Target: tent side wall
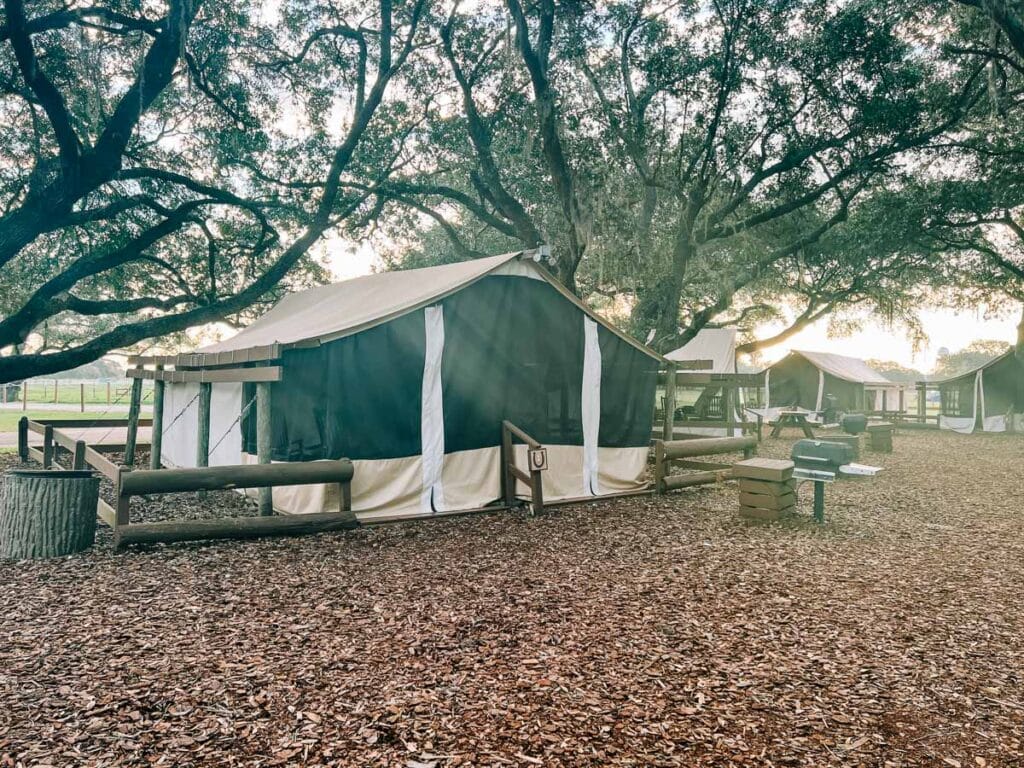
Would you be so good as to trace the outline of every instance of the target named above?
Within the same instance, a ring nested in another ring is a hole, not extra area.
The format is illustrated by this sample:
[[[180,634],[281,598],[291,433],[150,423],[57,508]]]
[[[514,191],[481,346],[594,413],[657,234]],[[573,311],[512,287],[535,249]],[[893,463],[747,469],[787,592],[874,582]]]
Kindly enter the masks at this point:
[[[823,397],[831,394],[837,401],[837,406],[840,411],[859,411],[865,409],[865,388],[862,383],[846,381],[825,372],[824,379]],[[807,407],[813,408],[813,404]]]
[[[975,374],[971,373],[970,375],[942,383],[939,387],[940,395],[940,411],[942,415],[954,417],[970,417],[974,412]]]
[[[818,369],[804,358],[795,354],[791,354],[770,368],[769,385],[769,402],[772,407],[800,407],[808,409],[815,409],[818,384]]]
[[[1024,408],[1024,368],[1014,355],[1010,354],[998,359],[985,369],[983,375],[986,415],[1006,414],[1010,412],[1020,413]]]
[[[824,404],[824,396],[831,395],[836,398],[839,410],[846,411],[858,411],[865,407],[865,386],[861,383],[848,381],[822,371],[810,361],[798,354],[791,354],[770,368],[770,403],[771,407],[798,407],[810,410],[817,410],[819,386],[823,375],[822,395]]]

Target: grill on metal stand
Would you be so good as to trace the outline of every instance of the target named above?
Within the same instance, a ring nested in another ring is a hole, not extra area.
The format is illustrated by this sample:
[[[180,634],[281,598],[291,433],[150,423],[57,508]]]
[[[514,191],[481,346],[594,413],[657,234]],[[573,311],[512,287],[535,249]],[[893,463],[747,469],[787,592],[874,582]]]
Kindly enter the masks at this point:
[[[793,476],[800,480],[814,482],[814,502],[813,509],[815,522],[824,523],[824,503],[825,485],[843,477],[872,476],[878,472],[880,468],[851,463],[854,457],[853,447],[842,443],[819,440],[802,439],[796,442],[791,451],[791,459],[795,465]]]

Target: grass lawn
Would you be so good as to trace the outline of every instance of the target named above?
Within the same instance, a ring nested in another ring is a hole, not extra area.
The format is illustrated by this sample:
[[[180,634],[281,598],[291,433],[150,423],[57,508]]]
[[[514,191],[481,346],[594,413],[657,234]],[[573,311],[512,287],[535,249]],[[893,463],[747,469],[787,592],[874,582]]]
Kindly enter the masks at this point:
[[[94,420],[98,418],[127,418],[127,414],[122,412],[112,413],[104,415],[100,412],[92,411],[83,412],[76,410],[36,410],[30,409],[26,411],[16,410],[0,410],[0,432],[16,432],[18,422],[23,416],[27,416],[31,419],[67,419]],[[144,407],[142,415],[145,419],[152,415]]]

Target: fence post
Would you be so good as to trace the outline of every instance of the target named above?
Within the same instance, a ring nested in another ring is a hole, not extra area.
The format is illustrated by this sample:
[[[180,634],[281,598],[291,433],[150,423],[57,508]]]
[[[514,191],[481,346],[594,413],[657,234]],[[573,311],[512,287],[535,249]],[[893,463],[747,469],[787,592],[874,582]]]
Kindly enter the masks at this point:
[[[257,459],[260,464],[271,464],[272,450],[272,444],[271,391],[269,382],[258,382],[256,386],[257,402]],[[259,488],[258,503],[260,516],[273,516],[273,510],[272,487]]]
[[[83,440],[77,440],[75,446],[72,466],[74,470],[82,470],[86,469],[86,462],[85,458],[86,442]]]
[[[676,382],[676,374],[677,368],[675,363],[669,363],[666,374],[664,418],[662,439],[667,441],[673,439],[674,433],[674,416],[676,408],[676,398],[675,394]]]
[[[106,385],[106,401],[107,405],[111,405],[111,382],[107,380]]]
[[[153,418],[152,423],[150,469],[161,469],[162,463],[163,405],[164,401],[165,381],[157,379],[154,383]],[[162,365],[156,365],[156,371],[164,370]]]
[[[532,504],[532,515],[538,515],[543,514],[544,510],[543,488],[542,481],[542,472],[531,467],[530,471]]]
[[[22,409],[23,411],[27,410],[28,392],[28,388],[29,384],[26,378],[22,383],[21,391]]]
[[[141,405],[142,385],[142,377],[132,378],[131,392],[128,418],[129,422],[127,432],[125,448],[125,465],[129,467],[134,465],[137,440],[138,426]],[[143,366],[136,366],[136,371],[141,371]]]
[[[18,426],[18,444],[19,456],[22,462],[27,462],[29,458],[28,447],[28,418],[24,416],[19,419]]]
[[[43,461],[43,469],[50,469],[52,464],[54,447],[53,444],[53,427],[47,423],[44,428]]]
[[[663,440],[654,440],[655,454],[655,493],[662,494],[665,492],[663,482],[665,471],[665,453]]]
[[[85,384],[80,382],[80,412],[85,412]]]
[[[514,449],[511,434],[503,422],[502,427],[501,460],[501,482],[503,499],[506,507],[511,509],[515,502],[516,479],[509,468],[514,460]]]
[[[205,467],[209,466],[210,418],[212,384],[205,382],[199,384],[197,449],[196,462],[196,467]],[[198,493],[199,498],[204,498],[208,495],[201,489]]]
[[[118,470],[117,480],[114,485],[115,497],[115,532],[118,527],[129,524],[130,520],[130,497],[122,494],[122,481],[123,477],[129,470],[123,467]]]
[[[55,387],[54,392],[54,399],[53,401],[55,405],[59,402],[58,398],[59,392],[59,380],[55,379],[54,382]]]

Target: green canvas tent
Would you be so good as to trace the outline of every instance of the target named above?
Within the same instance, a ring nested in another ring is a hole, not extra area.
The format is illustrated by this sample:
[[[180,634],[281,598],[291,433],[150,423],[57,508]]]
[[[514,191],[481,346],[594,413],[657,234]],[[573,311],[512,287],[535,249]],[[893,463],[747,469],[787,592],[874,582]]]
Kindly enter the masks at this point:
[[[896,410],[900,401],[900,385],[890,380],[860,359],[832,353],[795,350],[765,370],[765,408],[771,410],[795,408],[816,412],[822,411],[831,399],[837,411],[846,412],[882,410],[883,400],[887,410]]]
[[[1024,413],[1024,366],[1012,349],[987,363],[967,373],[929,384],[939,390],[941,399],[940,428],[969,434],[977,428],[987,432],[1002,432],[1015,426],[1014,419]]]

